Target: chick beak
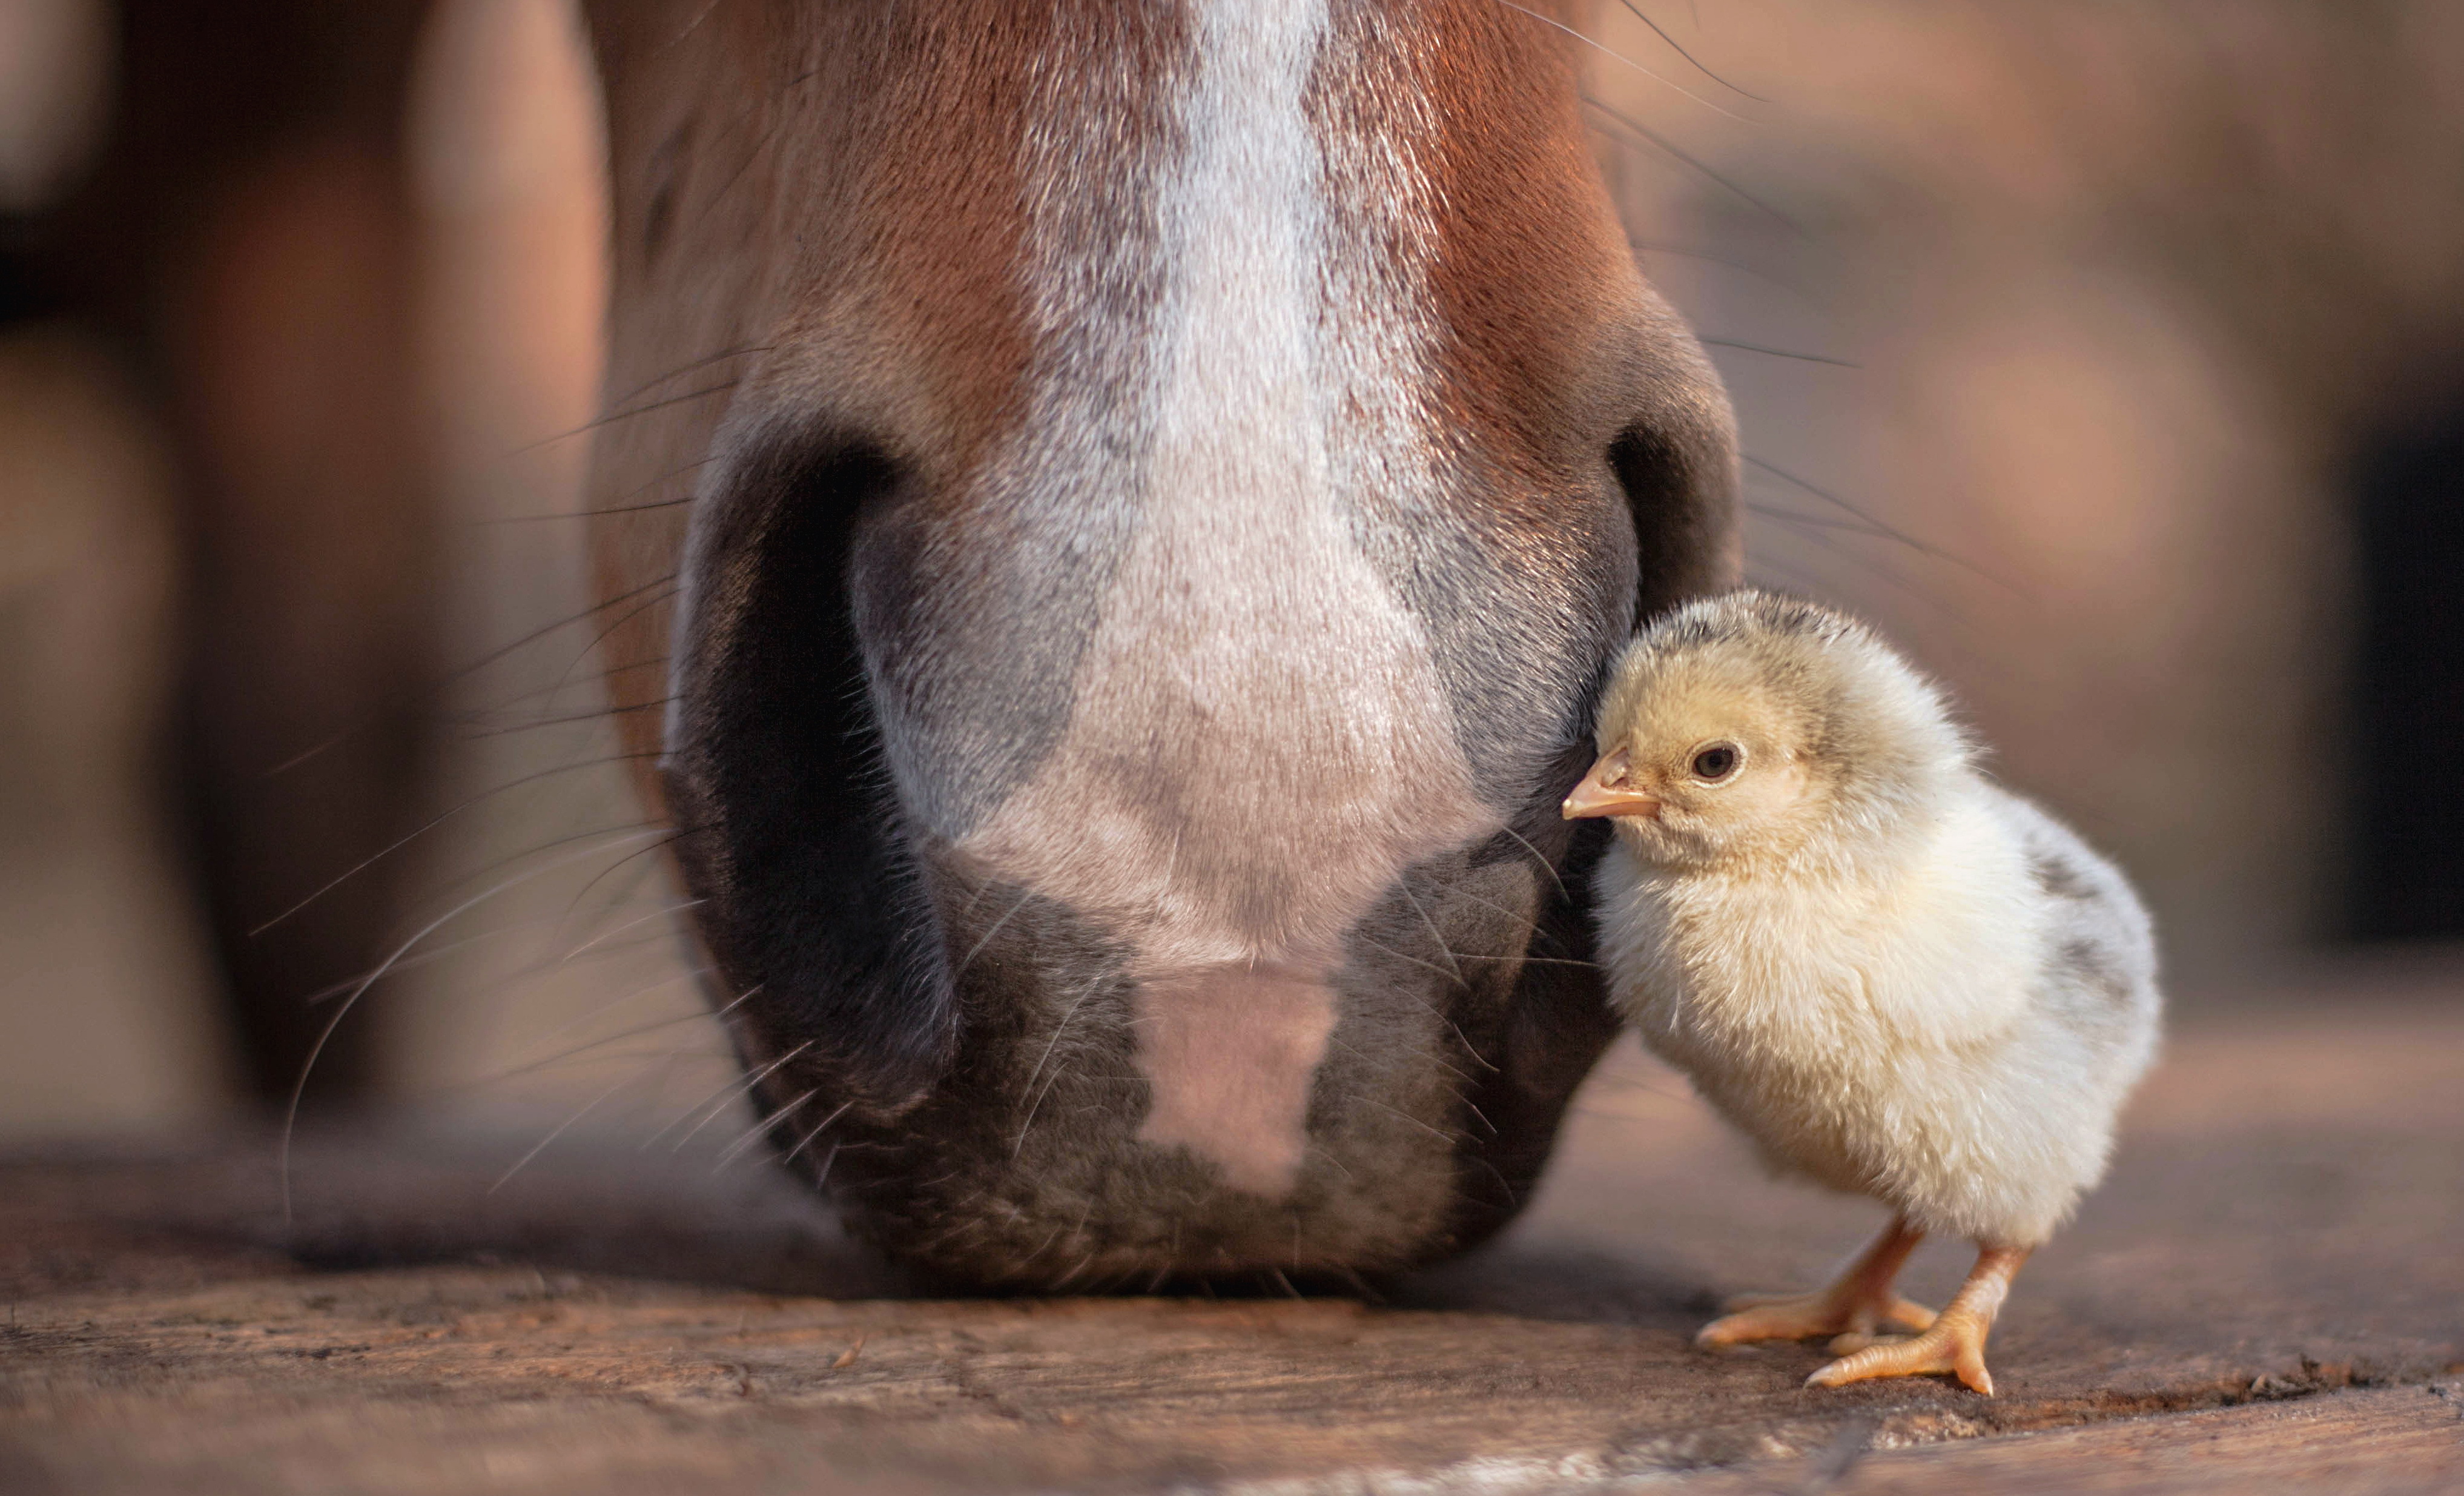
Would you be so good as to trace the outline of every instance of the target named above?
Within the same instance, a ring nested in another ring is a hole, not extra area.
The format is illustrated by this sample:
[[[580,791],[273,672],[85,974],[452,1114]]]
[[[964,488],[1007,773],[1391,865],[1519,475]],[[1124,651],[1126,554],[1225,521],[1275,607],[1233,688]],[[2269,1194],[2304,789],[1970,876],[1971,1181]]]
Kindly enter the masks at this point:
[[[1602,817],[1658,817],[1661,802],[1641,792],[1628,782],[1631,767],[1629,754],[1622,747],[1602,758],[1562,803],[1562,815],[1567,820]]]

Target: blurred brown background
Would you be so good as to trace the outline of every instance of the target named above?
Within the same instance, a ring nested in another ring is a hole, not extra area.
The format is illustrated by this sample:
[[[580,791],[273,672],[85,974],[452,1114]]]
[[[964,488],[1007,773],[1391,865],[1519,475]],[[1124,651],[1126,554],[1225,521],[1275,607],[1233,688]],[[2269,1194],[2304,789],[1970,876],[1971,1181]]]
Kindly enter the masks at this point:
[[[288,1093],[306,1051],[362,976],[401,953],[319,1056],[308,1101],[415,1100],[450,1115],[687,1131],[724,1111],[728,1075],[665,924],[673,904],[612,763],[571,514],[597,389],[602,192],[596,98],[574,15],[560,0],[351,5],[0,0],[0,1139],[197,1120]],[[1751,576],[1870,613],[1953,685],[2010,781],[2049,801],[2132,869],[2155,906],[2185,1001],[2227,1003],[2297,964],[2464,936],[2464,795],[2444,769],[2464,737],[2464,605],[2448,580],[2464,517],[2464,10],[2445,4],[1661,3],[1610,1],[1592,25],[1594,119],[1648,273],[1712,345],[1745,431]]]

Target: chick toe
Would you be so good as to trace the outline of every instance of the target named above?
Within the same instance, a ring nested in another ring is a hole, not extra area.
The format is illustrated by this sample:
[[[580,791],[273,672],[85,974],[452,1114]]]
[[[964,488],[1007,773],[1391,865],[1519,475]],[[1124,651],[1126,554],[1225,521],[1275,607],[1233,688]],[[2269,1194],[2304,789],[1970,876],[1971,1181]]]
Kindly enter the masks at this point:
[[[1984,1358],[1985,1346],[2013,1277],[2030,1254],[2027,1248],[1986,1245],[1959,1293],[1925,1331],[1909,1338],[1873,1341],[1836,1359],[1808,1377],[1806,1386],[1832,1388],[1861,1380],[1910,1375],[1953,1375],[1971,1390],[1991,1397],[1995,1390]],[[1832,1346],[1835,1354],[1848,1348],[1845,1334]]]
[[[1696,1335],[1695,1344],[1705,1348],[1765,1340],[1832,1337],[1871,1342],[1875,1329],[1891,1326],[1917,1331],[1927,1330],[1936,1319],[1934,1310],[1890,1294],[1876,1297],[1840,1291],[1843,1285],[1816,1292],[1790,1295],[1743,1295],[1727,1303],[1734,1311],[1705,1325]]]
[[[1890,1311],[1880,1317],[1880,1326],[1919,1333],[1930,1329],[1938,1317],[1935,1311],[1904,1300],[1899,1300]],[[1846,1356],[1873,1345],[1894,1342],[1907,1338],[1904,1334],[1882,1334],[1852,1330],[1833,1336],[1826,1346],[1827,1353],[1835,1356]]]
[[[1834,1303],[1828,1291],[1794,1295],[1755,1295],[1729,1301],[1735,1310],[1704,1326],[1695,1335],[1695,1345],[1707,1348],[1765,1340],[1804,1338],[1836,1333],[1845,1328],[1841,1308]]]
[[[1869,1344],[1876,1330],[1887,1326],[1922,1332],[1934,1326],[1936,1311],[1899,1296],[1892,1288],[1901,1267],[1925,1234],[1903,1218],[1897,1218],[1828,1287],[1812,1293],[1735,1296],[1725,1305],[1732,1311],[1704,1327],[1694,1338],[1699,1347],[1716,1347],[1751,1341],[1833,1336]]]
[[[1995,1387],[1983,1356],[1987,1327],[1965,1315],[1941,1318],[1933,1329],[1917,1336],[1878,1341],[1824,1366],[1807,1378],[1808,1387],[1835,1388],[1865,1379],[1929,1375],[1955,1375],[1966,1386],[1984,1396],[1992,1397]]]

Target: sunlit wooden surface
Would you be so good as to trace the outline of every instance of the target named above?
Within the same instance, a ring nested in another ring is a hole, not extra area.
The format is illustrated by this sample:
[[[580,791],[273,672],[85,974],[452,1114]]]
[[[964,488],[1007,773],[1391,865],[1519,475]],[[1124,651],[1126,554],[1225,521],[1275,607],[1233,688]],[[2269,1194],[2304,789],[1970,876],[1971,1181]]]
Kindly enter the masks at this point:
[[[564,1139],[488,1193],[537,1137],[384,1129],[304,1139],[294,1156],[294,1225],[283,1227],[270,1138],[168,1139],[106,1155],[21,1156],[0,1170],[0,1491],[1238,1490],[1402,1492],[1654,1488],[1716,1491],[2186,1490],[2435,1491],[2464,1483],[2464,1001],[2340,981],[2188,1017],[2127,1127],[2113,1180],[2024,1275],[1992,1348],[2003,1397],[1989,1402],[1936,1380],[1803,1392],[1817,1347],[1699,1354],[1686,1338],[1722,1292],[1810,1280],[1869,1227],[1870,1207],[1769,1182],[1676,1080],[1625,1048],[1591,1088],[1542,1201],[1502,1244],[1394,1288],[1388,1300],[969,1300],[916,1296],[748,1153]],[[1921,1256],[1913,1287],[1939,1295],[1962,1265],[1947,1246]]]

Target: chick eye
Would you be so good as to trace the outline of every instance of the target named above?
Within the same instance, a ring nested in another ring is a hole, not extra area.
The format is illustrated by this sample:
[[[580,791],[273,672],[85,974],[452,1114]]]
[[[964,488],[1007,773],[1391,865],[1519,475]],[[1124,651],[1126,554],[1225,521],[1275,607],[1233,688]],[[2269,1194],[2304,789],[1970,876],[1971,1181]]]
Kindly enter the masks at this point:
[[[1739,747],[1728,743],[1716,743],[1701,749],[1694,757],[1690,765],[1691,774],[1699,780],[1715,781],[1727,778],[1738,767],[1742,757]]]

